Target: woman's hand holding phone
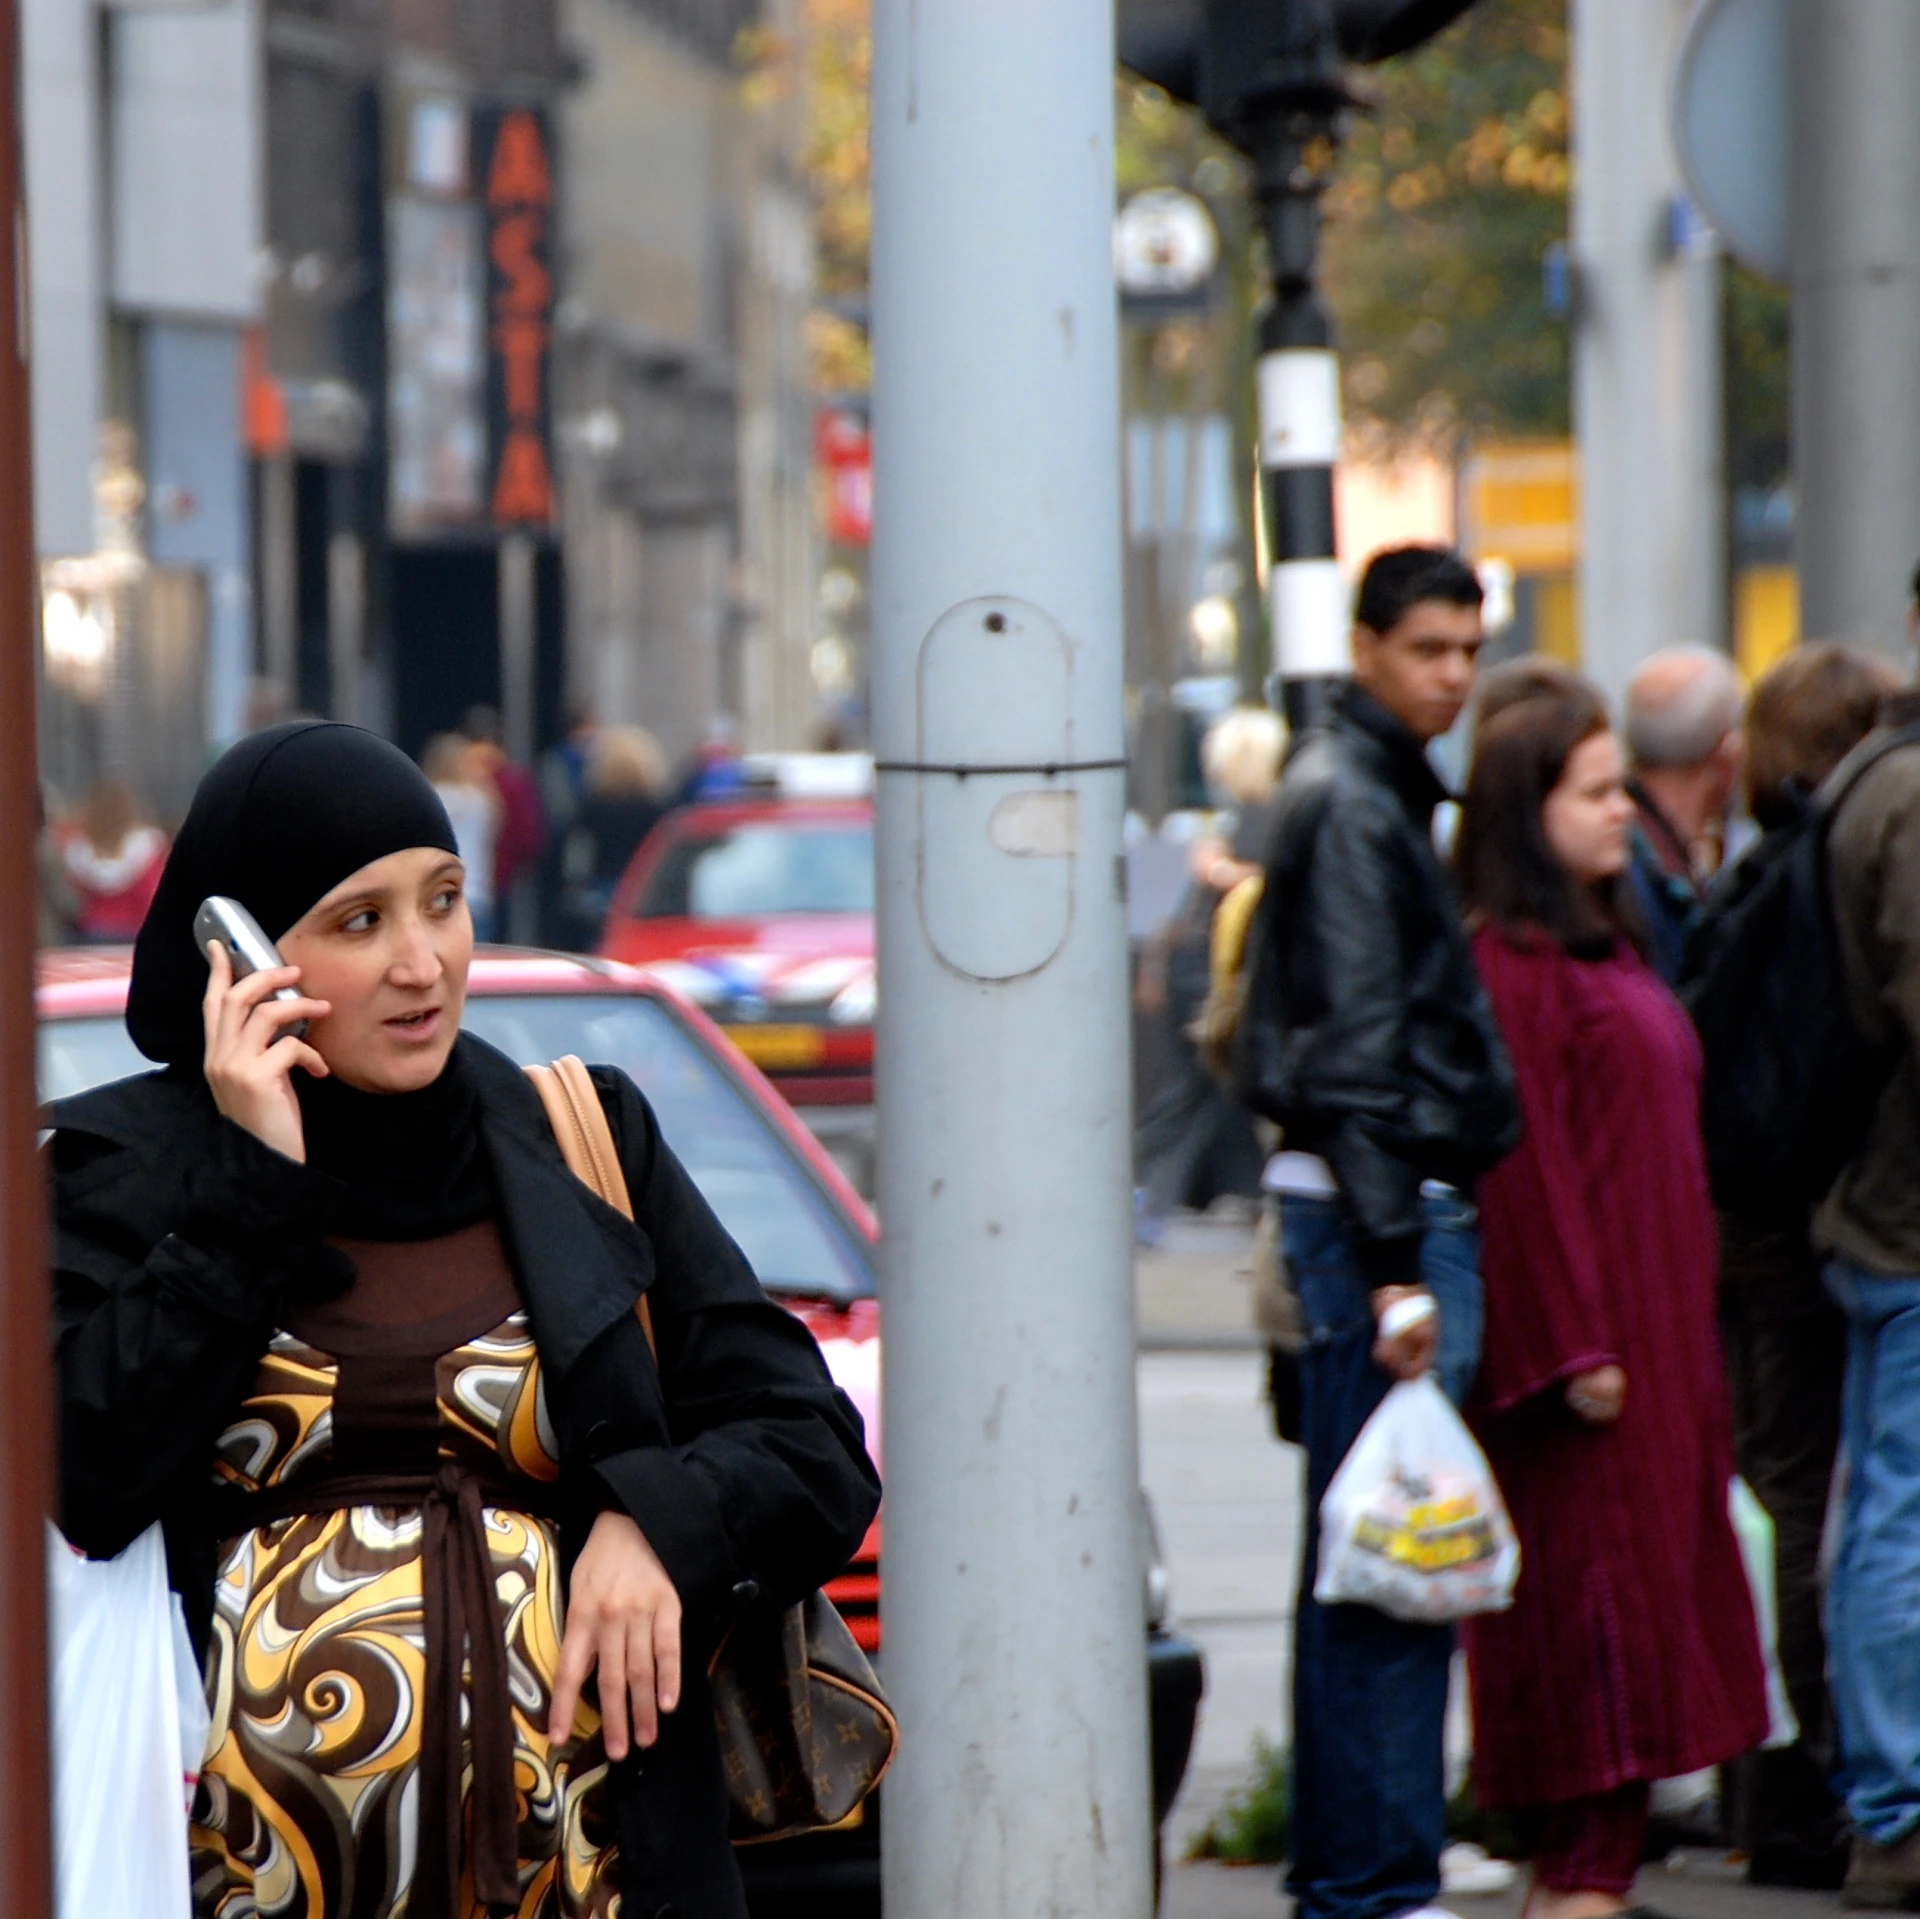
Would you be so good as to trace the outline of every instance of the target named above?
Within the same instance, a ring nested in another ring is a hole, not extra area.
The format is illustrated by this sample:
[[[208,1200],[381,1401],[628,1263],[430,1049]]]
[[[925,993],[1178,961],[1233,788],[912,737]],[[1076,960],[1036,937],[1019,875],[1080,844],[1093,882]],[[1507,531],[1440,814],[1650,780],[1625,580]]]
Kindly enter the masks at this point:
[[[329,1070],[319,1053],[302,1038],[283,1035],[298,1022],[322,1020],[330,1010],[328,1002],[306,998],[275,1000],[272,994],[299,981],[300,969],[287,967],[250,973],[236,982],[229,953],[221,941],[208,942],[210,976],[203,1004],[206,1038],[204,1071],[218,1110],[267,1145],[296,1162],[305,1163],[305,1149],[301,1113],[291,1076],[296,1066],[322,1078]]]

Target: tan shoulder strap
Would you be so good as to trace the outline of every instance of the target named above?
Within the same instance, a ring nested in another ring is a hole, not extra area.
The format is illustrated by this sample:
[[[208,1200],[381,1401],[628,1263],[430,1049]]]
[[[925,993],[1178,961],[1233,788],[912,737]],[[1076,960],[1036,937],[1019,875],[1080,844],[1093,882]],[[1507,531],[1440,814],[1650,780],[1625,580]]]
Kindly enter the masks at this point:
[[[632,1220],[633,1208],[609,1123],[585,1064],[577,1056],[567,1055],[549,1065],[529,1064],[524,1070],[540,1096],[561,1151],[570,1171],[608,1205]],[[649,1303],[643,1293],[635,1307],[650,1349],[658,1357]]]

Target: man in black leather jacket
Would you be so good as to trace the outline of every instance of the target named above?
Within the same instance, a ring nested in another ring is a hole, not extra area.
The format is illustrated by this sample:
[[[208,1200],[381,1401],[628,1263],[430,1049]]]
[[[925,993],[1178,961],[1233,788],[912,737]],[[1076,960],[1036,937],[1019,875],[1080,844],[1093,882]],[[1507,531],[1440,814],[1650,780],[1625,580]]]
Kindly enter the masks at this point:
[[[1410,547],[1377,555],[1362,581],[1356,613],[1353,681],[1336,692],[1326,719],[1299,738],[1283,776],[1236,1063],[1241,1096],[1284,1129],[1265,1184],[1279,1198],[1285,1254],[1302,1311],[1301,1428],[1308,1459],[1307,1518],[1294,1664],[1295,1854],[1289,1882],[1302,1919],[1391,1919],[1426,1908],[1437,1894],[1444,1832],[1443,1737],[1453,1629],[1402,1623],[1363,1605],[1317,1606],[1318,1508],[1329,1481],[1391,1383],[1432,1369],[1457,1404],[1470,1386],[1480,1351],[1480,1288],[1473,1183],[1516,1143],[1519,1123],[1509,1068],[1431,832],[1435,807],[1447,795],[1424,750],[1457,719],[1471,690],[1482,637],[1480,585],[1470,567],[1446,549]]]

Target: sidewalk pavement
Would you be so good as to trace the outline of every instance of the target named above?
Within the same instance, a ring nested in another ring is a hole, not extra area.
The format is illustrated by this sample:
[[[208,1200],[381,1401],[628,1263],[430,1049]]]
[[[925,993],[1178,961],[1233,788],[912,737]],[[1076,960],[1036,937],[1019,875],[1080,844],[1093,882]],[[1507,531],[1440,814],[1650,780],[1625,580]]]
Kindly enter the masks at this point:
[[[1231,1564],[1214,1565],[1225,1542],[1212,1536],[1258,1512],[1263,1530],[1281,1531],[1269,1486],[1280,1453],[1269,1456],[1254,1375],[1249,1371],[1233,1392],[1249,1402],[1229,1427],[1201,1440],[1173,1426],[1160,1439],[1160,1515],[1174,1564],[1176,1612],[1183,1593],[1200,1616],[1188,1622],[1222,1654],[1235,1628],[1264,1640],[1287,1633],[1279,1602],[1271,1619],[1211,1618],[1221,1600],[1211,1589],[1242,1557],[1281,1546],[1282,1540],[1243,1540]],[[1135,1267],[1139,1342],[1143,1353],[1229,1354],[1236,1380],[1262,1344],[1252,1324],[1249,1274],[1251,1218],[1224,1207],[1206,1215],[1180,1215],[1169,1221],[1160,1246],[1137,1250]],[[1233,1732],[1208,1765],[1198,1765],[1167,1828],[1168,1860],[1161,1919],[1285,1919],[1292,1905],[1279,1889],[1279,1868],[1180,1863],[1180,1846],[1242,1775],[1242,1767],[1220,1762],[1247,1749],[1234,1704],[1209,1686],[1213,1711],[1235,1720]],[[1690,1850],[1642,1873],[1633,1897],[1667,1919],[1836,1919],[1838,1896],[1749,1887],[1726,1857]],[[1194,1474],[1207,1474],[1229,1429],[1241,1446],[1263,1448],[1242,1462],[1262,1483],[1238,1489],[1194,1484]],[[1442,1903],[1460,1919],[1517,1919],[1524,1902],[1525,1874],[1513,1890],[1493,1898],[1445,1898]],[[1278,1667],[1255,1687],[1262,1717],[1281,1693]],[[1163,1394],[1197,1393],[1200,1382],[1168,1378]],[[1205,1565],[1183,1567],[1184,1547],[1205,1551]],[[1163,1410],[1145,1424],[1157,1430],[1169,1417]],[[1159,1360],[1183,1376],[1193,1366]],[[1236,1669],[1227,1682],[1250,1677]]]
[[[1250,1273],[1252,1218],[1250,1210],[1224,1201],[1208,1214],[1179,1213],[1166,1222],[1160,1245],[1136,1248],[1135,1271],[1139,1343],[1143,1350],[1229,1350],[1258,1347],[1261,1343],[1253,1324]]]
[[[1676,1855],[1670,1865],[1644,1869],[1631,1895],[1638,1905],[1673,1919],[1835,1919],[1840,1910],[1837,1895],[1751,1887],[1718,1854],[1692,1851]],[[1284,1919],[1293,1904],[1278,1888],[1279,1869],[1268,1866],[1236,1868],[1199,1864],[1168,1867],[1160,1919]],[[1517,1919],[1524,1902],[1525,1874],[1512,1890],[1495,1897],[1467,1898],[1443,1897],[1442,1905],[1463,1919]]]

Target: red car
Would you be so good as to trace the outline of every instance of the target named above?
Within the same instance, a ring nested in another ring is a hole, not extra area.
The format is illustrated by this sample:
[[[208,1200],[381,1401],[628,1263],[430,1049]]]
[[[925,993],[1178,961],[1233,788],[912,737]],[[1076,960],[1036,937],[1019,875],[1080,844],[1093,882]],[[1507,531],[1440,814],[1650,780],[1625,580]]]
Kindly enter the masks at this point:
[[[799,798],[749,792],[738,798],[694,804],[667,816],[642,844],[614,894],[599,949],[607,957],[644,967],[712,1017],[794,1105],[805,1108],[866,1107],[872,1103],[874,976],[872,803],[868,798]]]

